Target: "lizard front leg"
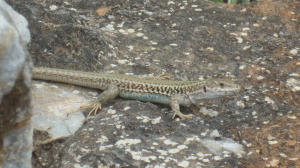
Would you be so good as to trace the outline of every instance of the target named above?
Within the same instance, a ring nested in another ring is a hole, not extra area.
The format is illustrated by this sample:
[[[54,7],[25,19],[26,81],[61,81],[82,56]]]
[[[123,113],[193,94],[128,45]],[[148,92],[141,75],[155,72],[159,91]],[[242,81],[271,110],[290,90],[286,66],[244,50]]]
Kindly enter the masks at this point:
[[[112,99],[113,99],[119,95],[119,91],[118,87],[112,84],[111,83],[108,87],[108,89],[103,92],[99,95],[98,101],[95,102],[86,106],[84,106],[84,108],[88,108],[91,107],[92,109],[87,116],[86,121],[87,121],[90,115],[94,112],[94,115],[96,115],[96,112],[101,109],[101,105],[107,101],[107,100]]]
[[[172,109],[174,113],[173,118],[174,119],[176,115],[178,116],[182,119],[192,119],[192,115],[185,115],[180,112],[180,106],[177,99],[176,100],[176,96],[171,96],[171,104],[170,104]]]

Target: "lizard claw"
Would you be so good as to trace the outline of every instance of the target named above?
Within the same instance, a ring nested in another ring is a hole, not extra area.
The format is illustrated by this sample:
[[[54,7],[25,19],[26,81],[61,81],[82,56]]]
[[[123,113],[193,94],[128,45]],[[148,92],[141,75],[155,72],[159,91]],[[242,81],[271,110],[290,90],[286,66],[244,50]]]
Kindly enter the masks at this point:
[[[92,108],[92,109],[87,116],[86,121],[88,121],[90,115],[94,112],[94,115],[96,115],[96,112],[101,109],[101,103],[99,102],[96,102],[92,103],[88,105],[81,106],[81,108]]]
[[[176,115],[180,117],[182,119],[192,119],[192,115],[185,115],[179,112],[180,113],[174,113],[173,118],[174,119]]]
[[[171,74],[161,74],[153,78],[156,80],[164,80],[168,78],[172,78],[175,76]]]

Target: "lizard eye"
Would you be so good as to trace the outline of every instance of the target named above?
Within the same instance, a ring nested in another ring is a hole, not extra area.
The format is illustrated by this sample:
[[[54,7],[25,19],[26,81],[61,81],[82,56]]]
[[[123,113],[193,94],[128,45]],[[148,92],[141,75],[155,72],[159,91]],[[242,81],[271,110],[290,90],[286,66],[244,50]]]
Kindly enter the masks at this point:
[[[204,85],[203,88],[204,92],[206,92],[206,87]]]
[[[224,83],[220,83],[221,88],[225,87],[224,86]]]

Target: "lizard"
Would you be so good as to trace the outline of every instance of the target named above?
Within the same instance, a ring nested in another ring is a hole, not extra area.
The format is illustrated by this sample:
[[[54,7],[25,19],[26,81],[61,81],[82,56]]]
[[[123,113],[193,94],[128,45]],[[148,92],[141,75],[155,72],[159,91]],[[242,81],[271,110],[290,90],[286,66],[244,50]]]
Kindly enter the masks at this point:
[[[118,96],[129,99],[135,99],[137,100],[170,105],[173,112],[174,112],[173,119],[178,116],[182,119],[191,119],[193,115],[185,115],[180,112],[180,105],[189,107],[192,104],[197,104],[201,102],[207,101],[235,94],[241,90],[241,87],[233,81],[229,79],[222,79],[218,78],[201,80],[189,81],[159,80],[142,79],[137,77],[119,74],[105,74],[101,73],[77,71],[73,70],[58,69],[37,67],[33,67],[32,71],[33,79],[52,81],[66,83],[86,87],[104,90],[99,96],[98,101],[86,106],[93,109],[87,114],[87,120],[92,113],[96,114],[97,111],[101,109],[102,104],[108,100],[113,99]]]

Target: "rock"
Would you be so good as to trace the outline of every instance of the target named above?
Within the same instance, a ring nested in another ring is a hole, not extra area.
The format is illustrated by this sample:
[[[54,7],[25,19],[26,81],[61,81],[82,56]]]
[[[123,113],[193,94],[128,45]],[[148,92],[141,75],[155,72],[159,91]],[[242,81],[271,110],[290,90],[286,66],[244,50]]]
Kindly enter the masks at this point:
[[[0,167],[11,168],[17,167],[22,168],[26,168],[31,167],[32,141],[32,134],[30,101],[30,89],[31,75],[29,63],[30,59],[26,46],[30,39],[30,34],[27,27],[28,23],[25,18],[14,10],[2,0],[0,0],[0,80],[0,155]]]

